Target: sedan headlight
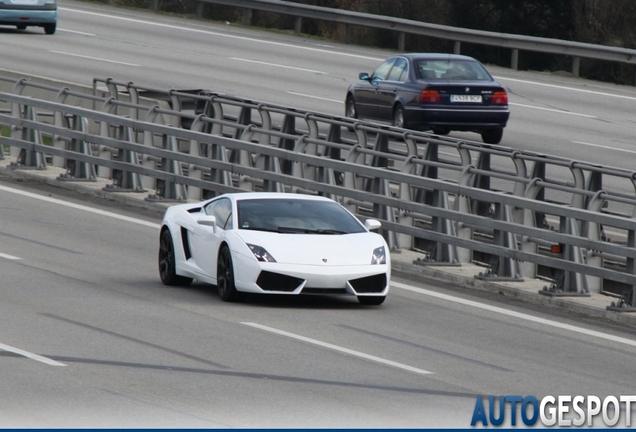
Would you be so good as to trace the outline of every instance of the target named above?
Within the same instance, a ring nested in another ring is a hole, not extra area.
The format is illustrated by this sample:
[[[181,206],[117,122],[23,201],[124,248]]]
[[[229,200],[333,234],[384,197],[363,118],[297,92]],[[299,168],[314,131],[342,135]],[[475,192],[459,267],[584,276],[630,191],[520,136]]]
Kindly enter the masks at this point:
[[[276,262],[276,261],[263,247],[251,244],[247,244],[247,245],[250,249],[258,261],[263,262]]]
[[[375,249],[374,249],[371,262],[372,265],[379,265],[386,264],[386,255],[385,248],[386,247],[382,246]]]

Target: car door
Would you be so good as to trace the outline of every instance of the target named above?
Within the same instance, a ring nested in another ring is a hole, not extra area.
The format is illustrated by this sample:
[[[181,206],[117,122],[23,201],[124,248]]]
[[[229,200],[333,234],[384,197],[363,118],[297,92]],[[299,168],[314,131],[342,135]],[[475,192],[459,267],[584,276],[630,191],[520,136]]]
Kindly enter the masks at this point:
[[[210,203],[204,207],[204,212],[206,216],[214,216],[216,220],[215,226],[196,224],[193,229],[192,249],[192,253],[197,266],[209,277],[216,279],[217,262],[220,240],[227,229],[231,229],[232,223],[232,203],[230,199],[226,198],[221,198]]]
[[[401,87],[408,76],[408,63],[405,57],[398,57],[389,72],[385,80],[378,82],[376,93],[377,95],[377,104],[376,108],[377,118],[388,121],[393,121],[393,106],[397,96],[399,88]]]
[[[387,78],[390,71],[396,59],[394,58],[389,58],[379,66],[367,80],[364,80],[356,90],[355,95],[355,102],[359,117],[378,119],[377,100],[378,95],[377,90],[380,83]]]

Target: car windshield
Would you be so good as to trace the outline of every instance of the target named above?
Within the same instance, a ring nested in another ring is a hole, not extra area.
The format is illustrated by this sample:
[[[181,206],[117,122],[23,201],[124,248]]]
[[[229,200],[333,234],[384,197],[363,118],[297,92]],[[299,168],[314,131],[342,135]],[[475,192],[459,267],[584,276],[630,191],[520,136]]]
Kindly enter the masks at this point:
[[[435,60],[426,59],[415,60],[415,69],[419,79],[426,80],[460,80],[483,81],[492,81],[493,79],[486,69],[479,62],[468,60],[435,59]]]
[[[350,214],[341,206],[335,202],[288,198],[274,199],[246,199],[237,201],[238,219],[238,229],[255,230],[294,234],[348,234],[365,232],[365,230],[355,217]]]

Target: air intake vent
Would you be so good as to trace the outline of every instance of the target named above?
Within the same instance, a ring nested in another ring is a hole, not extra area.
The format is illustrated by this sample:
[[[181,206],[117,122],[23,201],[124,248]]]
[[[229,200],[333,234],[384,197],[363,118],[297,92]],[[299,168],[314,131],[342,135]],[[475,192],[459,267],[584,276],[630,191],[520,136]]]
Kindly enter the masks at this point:
[[[266,291],[272,291],[291,292],[297,289],[304,281],[303,279],[262,270],[256,282],[260,288]]]
[[[357,293],[378,293],[382,292],[385,288],[387,284],[387,278],[385,273],[357,279],[350,280],[349,282],[353,288]]]

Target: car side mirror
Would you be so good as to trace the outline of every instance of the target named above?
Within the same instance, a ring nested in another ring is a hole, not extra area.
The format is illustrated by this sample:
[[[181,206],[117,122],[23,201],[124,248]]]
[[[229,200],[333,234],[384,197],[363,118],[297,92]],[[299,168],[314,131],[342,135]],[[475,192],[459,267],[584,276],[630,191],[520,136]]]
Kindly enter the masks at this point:
[[[381,228],[381,223],[379,220],[373,219],[367,219],[364,224],[366,228],[370,231],[375,231]]]
[[[198,224],[211,227],[215,229],[216,227],[216,220],[215,216],[207,215],[201,215],[197,220]]]
[[[364,80],[368,81],[370,77],[369,78],[369,74],[365,72],[361,72],[360,74],[359,72],[359,78],[360,80]]]

